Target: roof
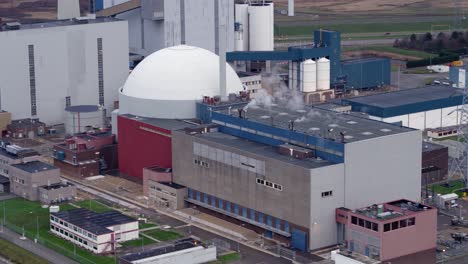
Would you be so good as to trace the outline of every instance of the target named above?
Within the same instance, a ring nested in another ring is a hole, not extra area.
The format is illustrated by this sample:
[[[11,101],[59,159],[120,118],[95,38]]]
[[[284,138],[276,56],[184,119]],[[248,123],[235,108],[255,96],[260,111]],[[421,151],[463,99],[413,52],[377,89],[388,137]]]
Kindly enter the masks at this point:
[[[35,156],[40,154],[36,151],[31,149],[26,149],[19,151],[17,155],[15,155],[11,153],[6,151],[6,149],[0,147],[0,155],[7,157],[11,159],[20,159],[26,157]]]
[[[137,253],[132,253],[119,257],[122,259],[129,262],[140,260],[157,256],[166,254],[191,248],[198,247],[203,244],[201,242],[190,238],[176,241],[174,244],[164,246]]]
[[[122,21],[120,20],[115,18],[99,17],[100,18],[86,20],[86,23],[80,22],[76,20],[72,19],[57,20],[53,20],[45,22],[37,23],[25,24],[21,24],[20,28],[19,30],[23,30],[30,29],[39,29],[57,27],[65,26],[80,25],[95,24],[99,23],[112,22]],[[13,31],[14,30],[9,30],[5,30],[4,28],[3,32],[8,31]],[[2,32],[1,30],[0,33]]]
[[[172,182],[158,182],[159,184],[164,185],[170,187],[174,189],[181,189],[186,188],[185,186]]]
[[[104,17],[112,16],[133,10],[141,7],[141,0],[129,0],[129,1],[101,10],[96,13],[96,15],[101,16],[106,16]]]
[[[70,112],[82,112],[80,113],[94,112],[99,111],[99,106],[95,105],[77,105],[75,106],[70,106],[65,108],[65,111]]]
[[[198,47],[183,45],[178,46],[170,47],[156,51],[139,63],[129,76],[122,89],[122,94],[130,97],[153,100],[168,100],[173,101],[200,100],[205,96],[220,96],[219,79],[219,59],[217,55],[207,50]],[[226,76],[227,94],[233,93],[238,94],[243,88],[241,81],[231,66],[226,63]]]
[[[354,111],[358,111],[367,113],[371,115],[383,118],[408,114],[455,106],[462,104],[462,91],[459,89],[447,86],[437,85],[431,85],[423,87],[373,95],[359,97],[348,99],[343,99],[342,101],[351,105]]]
[[[96,235],[100,235],[110,233],[114,232],[106,227],[114,226],[133,222],[138,221],[128,216],[124,215],[119,212],[115,211],[111,211],[102,213],[97,213],[83,208],[76,209],[55,213],[50,214],[61,219],[66,222],[70,223],[85,230]]]
[[[123,117],[136,121],[153,126],[171,131],[183,129],[189,127],[195,127],[196,125],[190,123],[189,124],[190,120],[186,120],[189,122],[187,122],[183,120],[175,119],[169,119],[151,118],[141,117],[129,114],[125,114],[120,116]]]
[[[294,130],[299,133],[320,138],[332,139],[335,141],[340,141],[340,132],[344,133],[344,143],[352,142],[413,131],[413,129],[394,125],[357,116],[323,109],[307,107],[295,111],[290,109],[273,105],[271,108],[249,107],[246,114],[248,120],[289,131],[290,122],[294,120]],[[231,109],[231,115],[236,118],[239,112],[235,109]],[[229,114],[229,110],[223,110],[222,113]]]
[[[423,142],[422,143],[422,152],[429,152],[434,150],[443,149],[447,148],[448,147],[437,144],[432,143],[425,141]]]
[[[306,168],[311,169],[327,166],[335,164],[335,163],[326,160],[313,158],[307,159],[299,159],[289,156],[284,155],[277,152],[277,148],[272,146],[248,140],[219,132],[213,132],[211,133],[197,134],[193,136],[195,137],[227,147],[233,148],[238,150],[246,152],[251,153],[260,157],[268,158]]]
[[[58,169],[58,168],[52,165],[39,161],[35,160],[37,161],[31,161],[23,163],[16,164],[12,164],[11,166],[30,173],[37,173],[37,172],[53,170]]]
[[[458,199],[459,196],[457,194],[453,193],[448,193],[450,194],[440,195],[441,200],[442,199],[447,200]]]
[[[3,184],[10,183],[10,182],[9,178],[2,176],[0,176],[0,184]]]

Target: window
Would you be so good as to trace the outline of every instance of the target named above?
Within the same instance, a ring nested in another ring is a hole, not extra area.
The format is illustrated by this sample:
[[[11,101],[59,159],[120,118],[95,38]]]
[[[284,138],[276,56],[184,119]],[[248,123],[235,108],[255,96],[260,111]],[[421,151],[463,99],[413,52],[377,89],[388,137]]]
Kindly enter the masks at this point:
[[[257,178],[256,179],[256,183],[268,187],[281,191],[283,190],[283,186],[279,184],[274,183],[263,179]]]
[[[407,219],[403,219],[405,220],[401,220],[400,223],[400,227],[403,228],[407,226]]]
[[[30,98],[31,112],[31,116],[35,116],[37,115],[36,94],[36,85],[35,78],[36,80],[35,69],[35,64],[34,49],[34,45],[28,45],[29,66],[29,78]]]
[[[256,178],[258,179],[256,179],[258,184],[260,184],[264,185],[265,183],[266,182],[262,179]]]
[[[386,232],[390,231],[390,223],[386,223],[388,224],[384,224],[384,232]]]
[[[415,218],[413,217],[414,218],[409,218],[408,221],[408,226],[412,226],[415,225]]]
[[[368,229],[372,229],[372,222],[368,221],[365,221],[365,227]]]
[[[63,225],[64,223],[61,219],[60,221],[60,225]]]
[[[364,227],[365,225],[364,224],[364,220],[359,218],[358,220],[359,226]]]
[[[392,223],[392,230],[395,230],[399,228],[399,222],[397,221],[393,222]]]
[[[103,74],[104,76],[103,69],[103,39],[98,37],[97,42],[97,51],[98,59],[97,57],[98,63],[98,86],[99,92],[98,90],[99,98],[99,103],[100,105],[104,105],[104,79]]]
[[[378,229],[378,224],[376,223],[372,223],[372,230],[374,231],[378,231],[376,232],[380,231]]]
[[[322,195],[322,198],[333,196],[331,195],[333,194],[332,191],[325,191],[327,192],[322,192],[321,197]]]
[[[357,225],[357,217],[356,216],[352,216],[351,219],[351,223],[355,225]]]

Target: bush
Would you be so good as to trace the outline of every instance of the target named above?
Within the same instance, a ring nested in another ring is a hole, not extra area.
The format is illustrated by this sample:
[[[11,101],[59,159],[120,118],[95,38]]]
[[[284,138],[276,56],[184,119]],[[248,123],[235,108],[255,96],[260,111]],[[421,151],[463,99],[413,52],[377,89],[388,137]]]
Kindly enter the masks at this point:
[[[436,57],[431,59],[429,58],[418,60],[408,61],[406,64],[407,68],[421,67],[433,64],[440,64],[449,63],[460,59],[458,55],[446,55],[448,56]]]

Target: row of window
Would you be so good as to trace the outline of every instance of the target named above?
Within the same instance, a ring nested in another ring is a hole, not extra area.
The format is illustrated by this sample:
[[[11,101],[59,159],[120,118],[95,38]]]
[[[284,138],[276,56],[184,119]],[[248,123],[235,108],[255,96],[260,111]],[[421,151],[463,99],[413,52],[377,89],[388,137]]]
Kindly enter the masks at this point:
[[[53,222],[57,223],[63,226],[73,230],[76,232],[81,234],[94,240],[97,240],[97,236],[82,229],[78,227],[63,221],[60,219],[56,217],[52,216],[50,216],[50,221]]]
[[[329,197],[331,197],[333,195],[333,191],[329,190],[331,191],[322,192],[321,194],[322,198]]]
[[[37,114],[36,96],[35,67],[34,49],[34,45],[28,45],[29,66],[29,73],[30,91],[31,116],[36,116]]]
[[[379,227],[378,223],[376,223],[356,217],[357,216],[352,216],[351,218],[351,222],[352,224],[360,226],[364,228],[378,232],[379,231]]]
[[[6,160],[0,159],[0,164],[8,164],[10,163]]]
[[[150,188],[159,192],[161,192],[165,194],[171,195],[172,196],[176,196],[176,194],[174,193],[172,193],[166,190],[162,190],[161,188],[154,186],[150,186]]]
[[[384,224],[384,232],[387,232],[415,225],[415,219],[414,217],[412,218],[404,219],[399,221],[395,221],[391,223]]]
[[[209,168],[209,163],[207,162],[196,159],[194,159],[194,164],[198,165],[202,167]]]
[[[269,181],[263,179],[257,178],[256,179],[256,183],[268,187],[281,191],[283,190],[283,186],[279,184],[273,183]]]
[[[243,84],[247,86],[252,85],[261,84],[261,81],[259,80],[255,81],[251,81],[243,82]]]
[[[14,182],[24,185],[25,183],[24,179],[21,179],[17,177],[13,177]]]
[[[93,243],[82,238],[72,234],[72,233],[62,229],[53,225],[51,225],[51,229],[75,241],[75,243],[83,245],[88,247],[92,247],[93,249],[97,250],[98,248],[96,243]]]
[[[256,222],[284,231],[288,233],[290,232],[289,222],[273,217],[273,216],[256,211],[225,200],[190,189],[188,189],[188,197],[192,199],[230,213],[232,213],[241,216],[246,219],[249,219]]]

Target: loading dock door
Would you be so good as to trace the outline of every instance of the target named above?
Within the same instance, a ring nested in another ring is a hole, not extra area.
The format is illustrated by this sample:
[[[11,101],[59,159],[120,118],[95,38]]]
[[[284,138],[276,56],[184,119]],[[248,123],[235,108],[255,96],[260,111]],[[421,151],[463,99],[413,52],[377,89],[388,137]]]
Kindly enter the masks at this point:
[[[296,229],[292,229],[292,237],[291,246],[296,249],[302,251],[306,251],[307,249],[307,234],[304,232]]]

